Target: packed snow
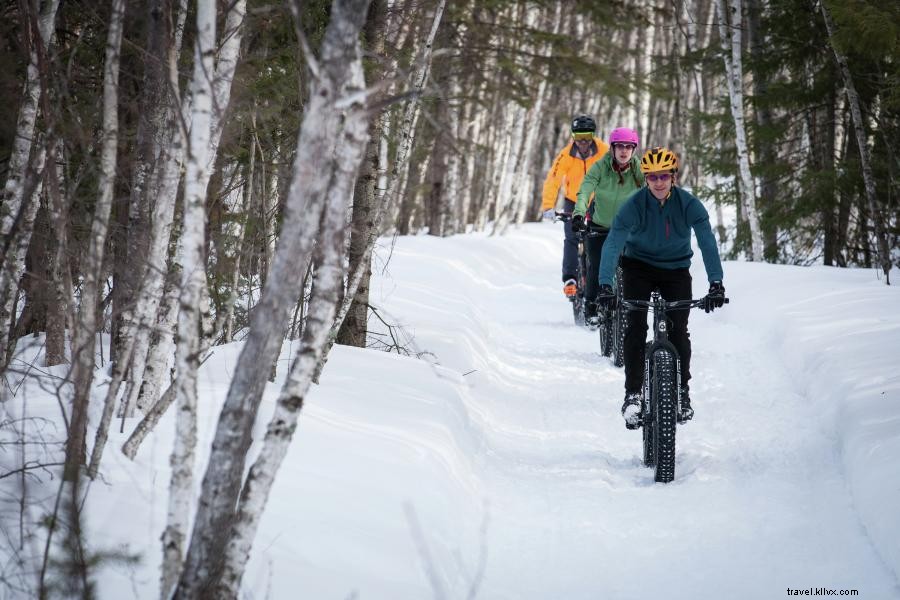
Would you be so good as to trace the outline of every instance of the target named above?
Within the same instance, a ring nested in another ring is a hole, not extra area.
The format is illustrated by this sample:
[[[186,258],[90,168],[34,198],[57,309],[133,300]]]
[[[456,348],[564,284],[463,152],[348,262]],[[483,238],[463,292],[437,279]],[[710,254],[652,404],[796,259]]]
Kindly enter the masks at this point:
[[[383,243],[372,288],[372,302],[414,356],[335,346],[320,383],[310,392],[289,454],[277,478],[244,578],[245,598],[472,599],[778,598],[803,589],[857,590],[859,598],[900,598],[900,293],[896,286],[886,287],[874,271],[726,262],[724,282],[731,304],[709,315],[696,310],[691,316],[694,421],[678,428],[675,482],[657,485],[641,461],[641,434],[624,428],[620,413],[625,374],[599,355],[598,335],[575,326],[559,280],[562,232],[559,224],[527,224],[503,236],[405,237]],[[141,556],[137,566],[105,565],[95,574],[100,598],[159,598],[160,535],[164,527],[174,420],[169,414],[131,462],[117,450],[137,421],[112,434],[99,479],[91,485],[87,501],[88,543],[93,550],[126,549]],[[49,421],[28,421],[29,432],[48,440],[65,438],[58,403],[46,383],[66,370],[35,369],[6,406],[4,419],[41,416]],[[217,348],[200,372],[200,455],[205,456],[240,348],[238,343]],[[36,534],[31,555],[40,553],[38,518],[52,506],[57,482],[45,471],[32,471],[26,527]],[[276,382],[269,384],[255,433],[260,440],[296,345],[284,344]],[[3,494],[3,528],[18,527],[17,491]],[[20,360],[40,365],[40,338],[21,345]],[[706,277],[698,255],[693,268],[695,298],[706,292]],[[21,466],[16,452],[0,453],[2,471]],[[98,409],[106,388],[99,382],[95,397]]]

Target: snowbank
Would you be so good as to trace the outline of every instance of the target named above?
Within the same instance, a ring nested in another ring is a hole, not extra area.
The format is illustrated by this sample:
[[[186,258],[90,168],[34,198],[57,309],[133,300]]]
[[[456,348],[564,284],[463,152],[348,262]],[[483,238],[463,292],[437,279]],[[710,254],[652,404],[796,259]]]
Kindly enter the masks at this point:
[[[725,263],[725,285],[733,302],[723,311],[691,317],[696,420],[679,432],[676,482],[662,487],[640,463],[640,437],[624,430],[619,414],[624,374],[597,355],[597,336],[575,328],[559,287],[560,229],[535,223],[498,238],[477,234],[442,239],[425,236],[399,239],[386,270],[377,269],[371,298],[387,321],[402,327],[423,359],[336,346],[319,385],[312,389],[256,538],[244,582],[246,597],[291,598],[621,598],[780,597],[786,588],[860,589],[860,597],[899,598],[900,472],[893,460],[900,455],[900,315],[897,289],[884,286],[868,271]],[[159,536],[164,526],[174,420],[168,414],[131,463],[118,450],[134,423],[111,435],[100,478],[92,486],[87,504],[89,541],[93,549],[123,548],[141,557],[132,569],[108,564],[96,573],[100,598],[158,598]],[[220,347],[201,370],[198,479],[241,344]],[[58,404],[46,380],[31,378],[6,408],[8,417],[41,417],[28,425],[46,440],[64,439]],[[56,482],[43,476],[28,482],[31,529],[52,504]],[[276,381],[267,387],[255,434],[260,440],[295,347],[285,343]],[[18,528],[16,494],[10,494],[0,507],[3,529]],[[705,290],[702,264],[694,264],[695,293]],[[18,455],[3,453],[0,469],[17,468]],[[24,356],[39,362],[34,344]]]

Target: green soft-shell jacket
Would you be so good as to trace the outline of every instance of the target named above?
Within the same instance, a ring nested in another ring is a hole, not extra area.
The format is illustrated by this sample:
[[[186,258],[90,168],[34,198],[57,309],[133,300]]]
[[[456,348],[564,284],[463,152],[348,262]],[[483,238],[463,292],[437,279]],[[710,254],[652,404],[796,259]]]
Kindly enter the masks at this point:
[[[613,168],[614,152],[610,150],[588,170],[577,193],[577,200],[573,215],[586,215],[593,200],[592,221],[597,225],[610,228],[613,220],[619,209],[632,193],[644,185],[645,179],[640,170],[640,163],[636,153],[631,157],[629,169],[619,174]]]

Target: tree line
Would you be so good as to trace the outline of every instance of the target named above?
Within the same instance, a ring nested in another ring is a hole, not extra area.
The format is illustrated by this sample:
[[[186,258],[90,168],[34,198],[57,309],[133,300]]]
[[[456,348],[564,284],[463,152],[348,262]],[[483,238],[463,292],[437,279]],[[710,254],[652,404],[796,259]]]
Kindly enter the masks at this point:
[[[71,365],[60,392],[69,426],[61,450],[68,523],[57,532],[62,552],[88,569],[88,556],[71,551],[85,479],[97,477],[114,418],[131,432],[121,451],[131,457],[168,408],[175,406],[177,429],[160,586],[162,597],[236,597],[255,528],[309,388],[318,378],[332,344],[376,345],[368,286],[379,241],[386,235],[495,232],[538,218],[541,182],[553,156],[568,139],[567,123],[573,114],[593,114],[604,133],[619,125],[638,129],[643,146],[668,145],[682,157],[680,179],[721,214],[733,207],[738,217],[735,229],[718,228],[720,243],[732,256],[778,263],[876,267],[886,280],[898,259],[897,155],[892,143],[900,137],[900,6],[865,0],[600,0],[596,2],[503,0],[290,0],[278,4],[251,0],[106,0],[20,0],[0,8],[0,94],[9,110],[0,113],[0,233],[4,249],[0,282],[0,374],[7,378],[23,369],[15,343],[28,334],[44,332],[46,365]],[[220,417],[206,473],[195,473],[197,372],[211,347],[238,340],[245,343]],[[246,470],[251,428],[284,339],[300,340],[259,457]],[[90,404],[100,366],[110,370],[102,406]],[[43,570],[33,588],[46,596],[50,578]],[[194,479],[202,480],[202,502],[192,497]]]

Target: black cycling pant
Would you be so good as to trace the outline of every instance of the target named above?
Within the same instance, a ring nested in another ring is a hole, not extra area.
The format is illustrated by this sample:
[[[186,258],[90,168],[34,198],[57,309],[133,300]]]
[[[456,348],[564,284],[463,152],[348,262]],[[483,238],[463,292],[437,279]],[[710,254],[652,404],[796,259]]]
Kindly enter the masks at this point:
[[[652,291],[657,288],[664,300],[670,301],[692,299],[692,279],[688,268],[671,269],[662,269],[632,258],[622,256],[621,262],[623,269],[623,298],[627,300],[649,300]],[[628,322],[624,342],[624,358],[626,379],[625,386],[626,393],[641,392],[643,387],[645,345],[648,327],[648,311],[633,310],[628,312]],[[690,376],[691,343],[687,327],[690,310],[685,309],[669,311],[668,316],[670,323],[669,340],[675,347],[681,360],[681,385],[687,387]]]
[[[597,313],[594,305],[599,289],[599,271],[603,245],[607,239],[608,231],[601,233],[596,237],[585,236],[586,270],[586,281],[584,294],[586,310],[589,317]]]
[[[578,258],[578,239],[572,229],[571,221],[564,221],[564,232],[565,236],[563,252],[562,269],[562,278],[563,282],[571,278],[575,278],[577,272]],[[570,199],[565,199],[563,212],[569,215],[571,215],[576,203]]]

